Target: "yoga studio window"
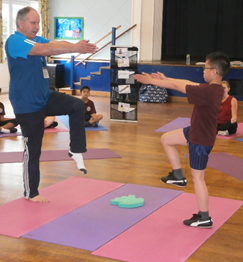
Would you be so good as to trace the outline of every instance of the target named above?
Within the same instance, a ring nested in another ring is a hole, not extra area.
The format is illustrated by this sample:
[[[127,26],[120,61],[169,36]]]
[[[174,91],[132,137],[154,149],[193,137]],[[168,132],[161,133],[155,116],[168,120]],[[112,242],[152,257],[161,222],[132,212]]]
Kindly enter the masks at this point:
[[[16,17],[18,10],[23,8],[27,6],[30,6],[37,10],[38,10],[38,0],[3,0],[2,3],[2,11],[3,31],[3,44],[5,45],[7,38],[16,31]]]
[[[241,0],[189,0],[164,0],[163,13],[162,54],[161,60],[186,60],[186,54],[190,54],[193,61],[204,61],[206,55],[211,52],[215,51],[219,51],[227,53],[231,60],[243,60],[243,50],[242,46],[243,40],[243,1]]]

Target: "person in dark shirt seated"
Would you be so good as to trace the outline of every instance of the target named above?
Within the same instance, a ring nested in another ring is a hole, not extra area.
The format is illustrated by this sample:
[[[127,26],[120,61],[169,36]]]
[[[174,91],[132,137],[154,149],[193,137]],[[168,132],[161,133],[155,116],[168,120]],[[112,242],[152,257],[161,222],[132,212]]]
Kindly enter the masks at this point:
[[[89,99],[90,93],[90,88],[87,86],[83,86],[82,88],[81,86],[80,92],[83,100],[85,104],[85,127],[97,127],[99,122],[103,117],[103,115],[101,114],[96,114],[96,109],[94,104],[93,101]]]

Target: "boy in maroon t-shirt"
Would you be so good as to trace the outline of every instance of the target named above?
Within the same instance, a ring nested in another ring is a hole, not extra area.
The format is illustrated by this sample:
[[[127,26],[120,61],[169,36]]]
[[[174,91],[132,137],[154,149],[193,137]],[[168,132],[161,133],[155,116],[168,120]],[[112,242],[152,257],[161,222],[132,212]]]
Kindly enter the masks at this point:
[[[81,86],[80,92],[83,100],[85,104],[85,127],[97,127],[99,122],[103,117],[103,115],[101,114],[96,114],[96,111],[95,106],[92,100],[89,99],[90,93],[90,88],[87,86],[83,86],[82,88]]]
[[[194,108],[191,118],[191,122],[189,127],[179,129],[163,134],[161,138],[161,142],[168,158],[172,166],[172,172],[167,176],[160,179],[165,183],[181,187],[187,186],[187,181],[183,174],[180,161],[180,157],[176,145],[183,145],[188,146],[189,150],[190,166],[194,184],[195,193],[199,209],[198,213],[193,215],[191,219],[184,220],[183,223],[188,226],[204,228],[212,228],[213,222],[209,214],[209,209],[208,204],[209,200],[209,196],[206,184],[204,179],[206,166],[208,161],[208,156],[212,149],[216,138],[217,130],[217,120],[224,91],[222,84],[222,78],[228,71],[230,67],[230,60],[226,54],[219,52],[215,52],[207,55],[204,70],[204,80],[208,83],[201,84],[182,79],[169,78],[160,73],[150,75],[145,73],[135,75],[136,80],[144,84],[150,84],[179,91],[186,94],[189,103],[194,104]]]

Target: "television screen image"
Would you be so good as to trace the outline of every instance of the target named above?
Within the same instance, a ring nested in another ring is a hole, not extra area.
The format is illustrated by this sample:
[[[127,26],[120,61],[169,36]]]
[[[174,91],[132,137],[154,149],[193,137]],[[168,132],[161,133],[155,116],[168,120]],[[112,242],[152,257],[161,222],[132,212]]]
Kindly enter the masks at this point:
[[[83,17],[55,17],[54,20],[55,29],[54,38],[57,39],[77,40],[82,40],[83,38]]]

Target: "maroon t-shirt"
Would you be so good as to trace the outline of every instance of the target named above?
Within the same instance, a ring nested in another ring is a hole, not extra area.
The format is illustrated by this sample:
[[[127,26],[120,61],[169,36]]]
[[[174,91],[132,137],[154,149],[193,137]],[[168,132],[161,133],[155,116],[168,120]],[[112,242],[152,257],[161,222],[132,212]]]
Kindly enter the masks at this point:
[[[233,98],[232,96],[228,96],[228,97],[225,101],[221,103],[220,111],[218,117],[218,124],[222,124],[226,123],[230,121],[232,117],[231,108],[231,101]]]
[[[191,124],[188,136],[189,141],[192,143],[205,146],[213,146],[216,138],[217,128],[217,124],[218,114],[220,110],[220,107],[224,92],[224,88],[220,85],[216,84],[200,84],[199,86],[187,85],[186,88],[187,99],[190,104],[194,104],[194,106],[191,118]]]
[[[4,106],[3,103],[0,102],[0,115],[4,116],[5,114]]]
[[[85,105],[85,114],[90,114],[88,115],[96,114],[96,110],[94,104],[92,100],[88,100],[87,104],[86,102]]]

